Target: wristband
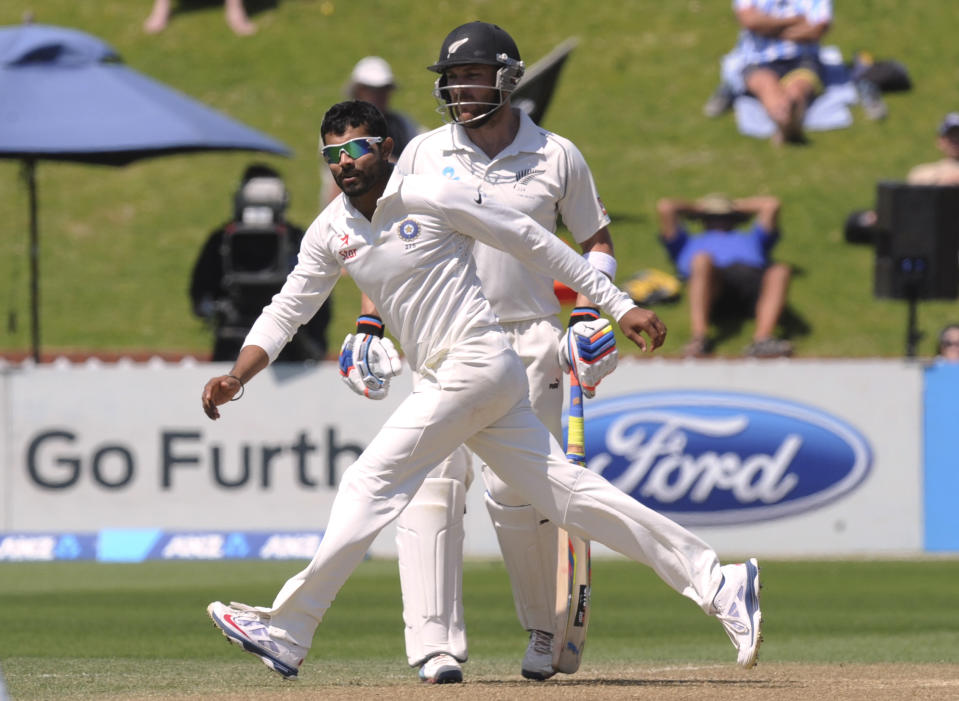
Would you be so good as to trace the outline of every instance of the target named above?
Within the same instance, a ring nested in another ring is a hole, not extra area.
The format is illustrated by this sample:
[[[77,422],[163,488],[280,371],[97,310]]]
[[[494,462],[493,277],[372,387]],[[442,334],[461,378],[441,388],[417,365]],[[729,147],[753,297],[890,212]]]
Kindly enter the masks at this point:
[[[599,318],[600,314],[598,308],[590,307],[577,307],[572,310],[569,320],[568,328],[582,321],[591,321]]]
[[[356,333],[371,335],[380,338],[384,336],[385,327],[381,318],[374,315],[360,315],[357,320],[356,325]]]
[[[226,376],[233,379],[240,383],[241,387],[241,391],[229,401],[236,401],[240,399],[244,395],[245,391],[245,386],[241,379],[236,376],[231,374]]]
[[[595,251],[591,251],[584,254],[586,261],[594,268],[608,276],[611,280],[615,279],[617,268],[617,261],[613,256],[603,252]]]

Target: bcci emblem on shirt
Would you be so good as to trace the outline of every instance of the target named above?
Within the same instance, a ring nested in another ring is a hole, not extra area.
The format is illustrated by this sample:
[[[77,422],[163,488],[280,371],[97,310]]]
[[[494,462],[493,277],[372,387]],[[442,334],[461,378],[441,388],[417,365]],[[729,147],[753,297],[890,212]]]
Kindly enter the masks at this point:
[[[419,236],[419,224],[414,220],[410,218],[403,221],[399,224],[399,235],[402,240],[408,243],[411,242]]]

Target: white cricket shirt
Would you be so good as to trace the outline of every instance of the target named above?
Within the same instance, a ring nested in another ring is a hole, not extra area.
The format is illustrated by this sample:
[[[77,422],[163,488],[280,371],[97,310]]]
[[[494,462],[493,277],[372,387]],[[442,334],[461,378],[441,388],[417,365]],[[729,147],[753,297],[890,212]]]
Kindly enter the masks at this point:
[[[585,241],[610,222],[584,157],[571,141],[538,126],[520,110],[520,125],[516,139],[492,160],[467,137],[465,128],[459,125],[447,125],[415,137],[402,153],[396,167],[402,173],[430,174],[467,184],[477,193],[493,196],[504,204],[528,215],[549,231],[555,233],[559,215],[577,243]],[[478,272],[485,293],[499,319],[504,322],[524,321],[557,314],[561,310],[553,288],[553,278],[524,265],[511,255],[480,243],[473,248]]]
[[[264,347],[272,361],[301,325],[310,319],[329,295],[344,268],[358,286],[376,305],[386,324],[397,337],[410,364],[416,370],[430,366],[460,339],[497,327],[497,319],[482,292],[472,254],[474,239],[521,259],[530,270],[581,291],[617,320],[634,306],[630,298],[558,238],[525,215],[477,192],[475,188],[440,177],[412,175],[404,177],[396,170],[378,203],[371,222],[365,219],[342,193],[320,214],[304,234],[297,264],[282,288],[253,325],[244,344]]]

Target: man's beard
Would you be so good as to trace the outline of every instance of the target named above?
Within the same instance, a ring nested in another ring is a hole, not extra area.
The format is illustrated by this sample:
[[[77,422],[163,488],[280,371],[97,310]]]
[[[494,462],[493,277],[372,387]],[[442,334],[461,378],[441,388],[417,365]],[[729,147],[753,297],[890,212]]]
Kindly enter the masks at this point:
[[[354,169],[347,173],[341,172],[339,176],[333,178],[339,188],[343,192],[349,197],[355,197],[360,196],[370,191],[378,180],[380,172],[372,173],[365,173]],[[356,180],[348,185],[344,185],[343,180],[347,178],[355,178]]]
[[[478,114],[470,119],[474,120],[460,125],[467,129],[477,129],[489,123],[503,108],[506,103],[501,102],[499,104],[486,107],[484,112],[482,114]]]

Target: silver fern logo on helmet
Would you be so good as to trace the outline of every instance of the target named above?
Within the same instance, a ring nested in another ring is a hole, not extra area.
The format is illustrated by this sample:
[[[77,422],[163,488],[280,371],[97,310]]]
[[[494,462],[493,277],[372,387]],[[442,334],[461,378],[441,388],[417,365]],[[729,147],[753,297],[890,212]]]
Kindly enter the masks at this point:
[[[463,45],[469,41],[469,37],[465,37],[450,44],[447,51],[447,56],[451,56],[453,54]]]

